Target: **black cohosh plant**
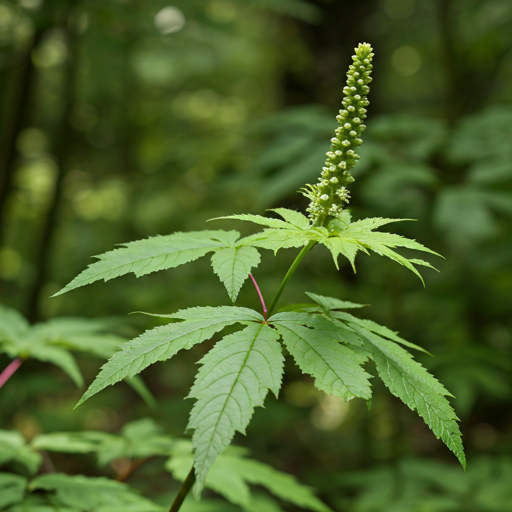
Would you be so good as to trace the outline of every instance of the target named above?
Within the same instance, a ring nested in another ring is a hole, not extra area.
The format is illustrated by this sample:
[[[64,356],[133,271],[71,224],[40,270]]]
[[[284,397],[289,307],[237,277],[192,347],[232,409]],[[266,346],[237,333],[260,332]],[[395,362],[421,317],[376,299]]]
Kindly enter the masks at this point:
[[[193,430],[194,463],[190,473],[170,510],[176,511],[195,481],[195,491],[200,494],[209,470],[217,458],[230,443],[236,431],[244,433],[256,406],[262,406],[269,389],[277,396],[280,389],[284,363],[283,346],[303,371],[313,376],[317,389],[350,400],[356,397],[371,400],[370,375],[361,367],[369,360],[375,364],[378,374],[391,392],[422,417],[432,430],[465,465],[465,458],[456,416],[447,399],[451,394],[402,347],[423,350],[385,327],[346,312],[363,306],[348,301],[307,293],[313,303],[288,306],[279,312],[275,311],[280,296],[301,261],[314,246],[323,245],[331,252],[336,266],[339,255],[346,257],[354,268],[355,253],[372,251],[402,264],[421,278],[416,266],[430,264],[418,259],[409,259],[395,252],[396,246],[437,254],[419,243],[395,234],[375,231],[379,227],[402,219],[367,218],[353,222],[347,206],[350,197],[347,187],[353,180],[350,171],[360,158],[355,151],[362,142],[373,55],[370,44],[361,44],[356,48],[344,93],[343,106],[337,118],[339,122],[318,183],[306,186],[301,192],[310,200],[308,217],[296,211],[281,208],[273,209],[282,219],[245,214],[219,218],[249,221],[266,227],[260,232],[241,239],[237,231],[210,230],[166,235],[128,243],[123,247],[104,254],[57,294],[63,293],[101,279],[107,280],[132,272],[138,276],[188,263],[210,253],[213,269],[225,286],[234,305],[242,284],[251,277],[259,296],[264,313],[238,306],[196,307],[161,316],[173,322],[151,329],[123,346],[104,366],[79,403],[118,381],[137,374],[154,362],[168,360],[178,352],[210,338],[231,324],[241,324],[240,330],[221,339],[203,359],[189,396],[196,399],[188,427]],[[284,248],[302,248],[282,281],[268,309],[251,271],[260,261],[259,249],[279,250]]]

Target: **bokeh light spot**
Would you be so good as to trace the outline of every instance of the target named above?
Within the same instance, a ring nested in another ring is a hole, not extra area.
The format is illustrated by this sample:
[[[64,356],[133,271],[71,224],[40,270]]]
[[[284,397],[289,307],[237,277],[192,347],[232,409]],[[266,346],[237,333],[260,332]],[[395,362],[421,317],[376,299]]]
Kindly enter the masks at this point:
[[[317,428],[321,430],[333,430],[339,427],[346,418],[350,408],[350,404],[338,396],[325,394],[320,397],[319,405],[312,410],[311,415],[311,423]]]
[[[186,21],[184,15],[181,10],[176,7],[169,6],[160,10],[156,15],[154,19],[154,24],[156,28],[161,34],[166,35],[180,31],[184,26]]]
[[[420,68],[422,64],[421,56],[416,48],[408,45],[404,45],[395,50],[392,56],[391,62],[393,67],[398,74],[408,77],[414,75]]]

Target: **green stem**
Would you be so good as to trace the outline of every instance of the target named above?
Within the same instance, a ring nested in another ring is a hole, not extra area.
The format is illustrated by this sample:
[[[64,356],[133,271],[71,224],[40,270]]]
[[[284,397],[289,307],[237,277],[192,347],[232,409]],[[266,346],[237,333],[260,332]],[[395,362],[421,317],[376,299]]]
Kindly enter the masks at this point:
[[[301,251],[292,264],[289,269],[280,285],[272,302],[268,310],[268,317],[270,317],[274,309],[288,282],[289,281],[302,260],[309,251],[313,248],[316,243],[315,241],[310,241]]]
[[[195,472],[193,465],[187,477],[183,483],[174,501],[169,510],[169,512],[178,512],[180,508],[188,493],[192,487],[196,480]]]

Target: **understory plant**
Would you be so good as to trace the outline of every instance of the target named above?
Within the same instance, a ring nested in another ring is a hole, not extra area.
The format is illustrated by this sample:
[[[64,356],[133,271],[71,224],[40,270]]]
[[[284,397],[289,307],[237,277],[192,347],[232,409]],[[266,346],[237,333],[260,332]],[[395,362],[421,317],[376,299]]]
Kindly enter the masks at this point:
[[[363,306],[340,298],[327,297],[306,292],[312,302],[292,305],[276,310],[278,302],[289,281],[304,258],[314,247],[323,245],[332,255],[336,268],[340,256],[347,258],[354,269],[356,253],[373,251],[410,269],[423,281],[417,266],[433,267],[424,260],[407,258],[394,250],[398,247],[437,254],[419,243],[396,234],[377,231],[382,226],[405,219],[373,218],[353,220],[347,206],[351,197],[347,187],[354,181],[350,172],[359,159],[357,149],[362,143],[373,57],[371,45],[364,43],[357,47],[349,70],[337,127],[317,183],[306,185],[300,192],[309,200],[308,215],[284,208],[272,209],[280,218],[243,214],[217,218],[252,222],[265,227],[261,232],[242,238],[237,231],[211,230],[171,234],[128,243],[101,256],[56,295],[102,279],[106,281],[133,272],[137,277],[188,263],[210,253],[213,270],[225,286],[233,305],[214,307],[194,307],[167,314],[154,314],[169,320],[168,324],[154,328],[125,344],[110,358],[79,402],[83,402],[108,386],[136,375],[153,363],[169,359],[182,349],[189,349],[235,323],[241,326],[239,330],[222,338],[203,359],[189,396],[196,400],[191,412],[188,428],[192,430],[193,465],[169,512],[176,512],[194,483],[197,495],[204,487],[209,470],[228,446],[237,431],[244,433],[256,406],[262,406],[269,390],[277,396],[281,385],[285,353],[289,353],[304,373],[311,375],[318,389],[348,400],[359,398],[371,401],[370,376],[363,367],[371,360],[385,385],[411,409],[417,411],[438,438],[444,442],[465,468],[465,458],[456,416],[447,399],[451,394],[414,359],[406,349],[424,350],[385,327],[368,320],[360,319],[350,312]],[[260,262],[260,249],[274,250],[302,248],[282,280],[268,308],[252,271]],[[250,277],[261,303],[262,311],[234,305],[241,287]]]

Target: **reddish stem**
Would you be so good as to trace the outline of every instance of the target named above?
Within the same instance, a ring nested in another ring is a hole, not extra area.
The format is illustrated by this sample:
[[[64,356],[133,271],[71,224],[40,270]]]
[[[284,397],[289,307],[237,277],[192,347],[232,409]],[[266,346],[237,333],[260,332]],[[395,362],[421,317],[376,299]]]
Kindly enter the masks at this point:
[[[267,321],[267,310],[263,297],[256,281],[252,274],[250,273],[249,275],[255,287],[262,305],[264,316],[265,321]]]
[[[4,385],[20,366],[24,360],[18,357],[12,361],[3,371],[0,375],[0,388]]]

